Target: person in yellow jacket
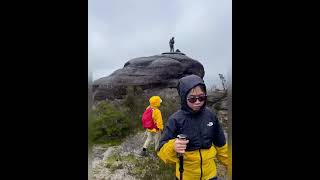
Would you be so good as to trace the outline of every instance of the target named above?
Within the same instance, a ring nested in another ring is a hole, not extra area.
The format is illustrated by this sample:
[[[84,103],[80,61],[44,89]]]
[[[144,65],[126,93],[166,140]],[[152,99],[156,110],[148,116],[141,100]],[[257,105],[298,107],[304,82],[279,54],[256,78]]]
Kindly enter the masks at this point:
[[[190,75],[180,79],[178,85],[178,92],[181,98],[181,109],[170,116],[162,137],[160,141],[159,148],[157,154],[165,163],[176,163],[176,179],[180,179],[179,160],[176,153],[183,154],[183,180],[217,180],[217,170],[214,158],[215,157],[226,166],[228,165],[227,145],[225,136],[223,131],[215,114],[208,108],[206,108],[207,95],[206,94],[206,88],[203,80],[198,76],[194,75]],[[178,134],[184,134],[187,136],[187,140],[177,139]]]
[[[149,100],[150,105],[145,109],[152,108],[152,117],[153,121],[156,126],[155,128],[147,129],[146,130],[147,138],[143,146],[143,148],[140,154],[140,155],[145,156],[147,155],[146,149],[147,149],[152,139],[154,139],[155,145],[155,150],[157,150],[159,143],[160,137],[163,130],[163,123],[162,116],[161,112],[159,108],[161,104],[162,101],[160,97],[158,96],[152,96]]]

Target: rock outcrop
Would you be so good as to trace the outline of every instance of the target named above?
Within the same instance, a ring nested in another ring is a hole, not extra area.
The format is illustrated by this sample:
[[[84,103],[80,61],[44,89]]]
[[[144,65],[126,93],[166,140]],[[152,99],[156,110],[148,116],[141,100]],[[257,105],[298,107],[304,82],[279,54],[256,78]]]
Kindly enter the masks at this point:
[[[165,53],[158,55],[147,57],[134,58],[125,63],[123,68],[117,70],[110,75],[106,77],[101,78],[93,82],[93,92],[94,100],[98,101],[102,100],[111,99],[121,99],[126,93],[126,88],[129,86],[134,86],[142,88],[142,90],[154,89],[171,88],[175,88],[179,79],[187,75],[194,74],[198,75],[203,78],[205,73],[204,70],[203,65],[198,61],[188,57],[184,53],[175,52],[173,53]]]

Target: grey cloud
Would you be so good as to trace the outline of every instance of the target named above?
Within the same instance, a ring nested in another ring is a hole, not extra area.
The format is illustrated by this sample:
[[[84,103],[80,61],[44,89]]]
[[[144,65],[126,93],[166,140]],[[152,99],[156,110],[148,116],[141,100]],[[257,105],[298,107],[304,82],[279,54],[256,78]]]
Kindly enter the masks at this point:
[[[227,74],[231,69],[232,48],[231,25],[231,0],[202,0],[196,1],[174,0],[160,0],[156,1],[142,0],[137,1],[133,0],[122,1],[120,0],[89,0],[89,30],[88,39],[89,53],[89,67],[93,74],[93,78],[96,79],[110,74],[117,69],[122,68],[125,62],[136,57],[149,56],[169,51],[168,41],[173,36],[177,37],[175,47],[179,49],[190,57],[199,60],[204,66],[206,73],[204,80],[210,85],[214,83],[219,73]]]

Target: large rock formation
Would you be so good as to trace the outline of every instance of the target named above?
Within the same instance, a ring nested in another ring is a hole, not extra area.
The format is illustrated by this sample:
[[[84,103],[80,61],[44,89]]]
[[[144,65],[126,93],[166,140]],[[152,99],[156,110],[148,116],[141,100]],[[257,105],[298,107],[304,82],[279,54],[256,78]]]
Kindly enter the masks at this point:
[[[132,59],[125,63],[124,67],[115,71],[110,75],[106,77],[101,78],[93,82],[93,90],[94,100],[100,101],[100,100],[120,98],[121,99],[126,93],[126,88],[129,86],[133,86],[140,87],[144,90],[153,89],[175,88],[179,79],[187,75],[194,74],[198,75],[203,78],[205,72],[202,64],[196,60],[188,57],[185,54],[177,52],[172,53],[165,53],[158,55],[147,57],[143,57]]]

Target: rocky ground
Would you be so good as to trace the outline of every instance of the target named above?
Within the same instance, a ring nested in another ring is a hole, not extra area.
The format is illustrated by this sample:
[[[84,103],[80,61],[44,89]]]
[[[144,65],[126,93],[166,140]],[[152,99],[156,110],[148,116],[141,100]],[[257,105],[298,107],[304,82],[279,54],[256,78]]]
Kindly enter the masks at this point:
[[[146,137],[144,137],[144,132],[140,132],[132,136],[127,137],[120,146],[116,146],[104,147],[101,145],[97,145],[93,146],[92,153],[92,165],[91,163],[92,171],[92,180],[124,180],[151,179],[155,179],[164,180],[168,179],[174,180],[174,167],[164,165],[158,158],[152,149],[154,148],[153,144],[151,144],[149,152],[148,157],[142,157],[138,154],[141,150],[141,147]],[[219,180],[226,180],[226,168],[217,162],[218,173]]]

